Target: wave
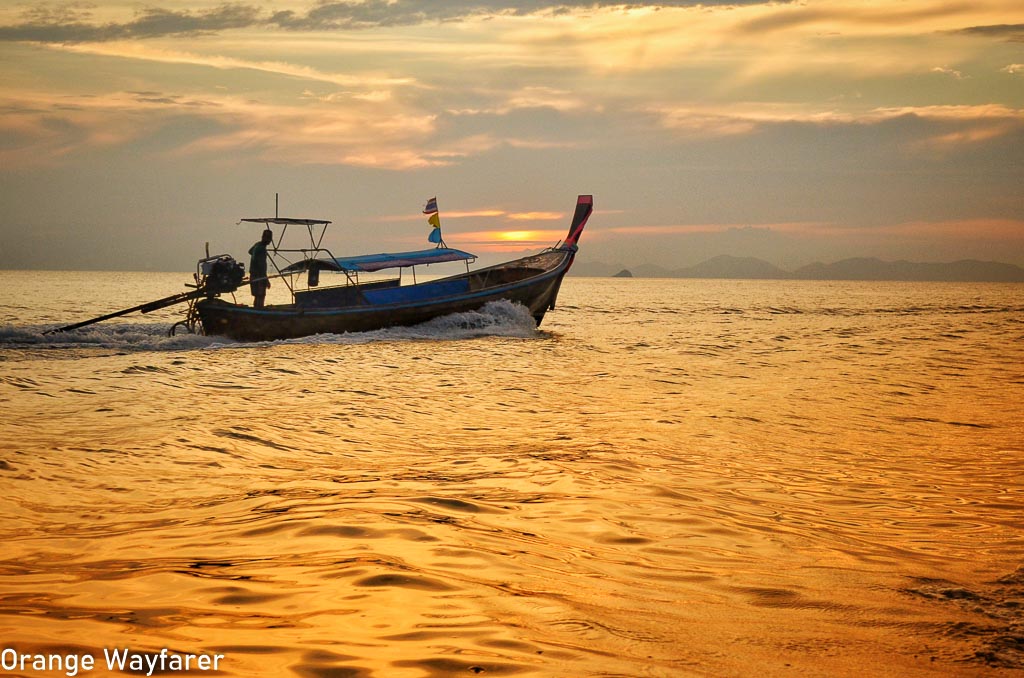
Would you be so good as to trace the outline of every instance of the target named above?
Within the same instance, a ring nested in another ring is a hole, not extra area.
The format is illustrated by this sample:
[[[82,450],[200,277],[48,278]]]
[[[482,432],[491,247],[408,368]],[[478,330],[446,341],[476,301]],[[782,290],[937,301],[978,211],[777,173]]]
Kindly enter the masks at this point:
[[[361,333],[325,334],[273,342],[237,342],[222,336],[208,336],[184,333],[169,337],[170,323],[114,323],[54,334],[43,334],[53,326],[45,325],[0,325],[0,349],[101,349],[137,352],[150,351],[179,351],[201,349],[218,349],[277,344],[359,344],[380,341],[438,340],[457,340],[488,336],[516,337],[527,338],[539,334],[534,321],[526,307],[506,301],[490,302],[480,310],[439,317],[414,327],[396,327]]]

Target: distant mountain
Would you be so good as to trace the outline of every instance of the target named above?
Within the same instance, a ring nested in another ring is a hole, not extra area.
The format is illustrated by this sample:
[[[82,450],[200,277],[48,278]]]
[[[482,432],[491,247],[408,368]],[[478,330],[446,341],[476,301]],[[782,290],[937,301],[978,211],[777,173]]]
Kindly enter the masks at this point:
[[[654,278],[774,279],[832,280],[948,281],[953,282],[1024,282],[1024,268],[1010,264],[972,260],[964,260],[947,263],[923,263],[903,261],[888,262],[875,258],[851,258],[828,264],[814,263],[789,272],[757,258],[721,255],[690,267],[672,270],[656,265],[645,264],[627,269],[635,277]],[[596,277],[620,277],[627,271],[621,267],[595,262],[576,262],[572,270],[573,275]]]
[[[850,258],[830,264],[814,263],[796,270],[791,277],[803,279],[851,280],[932,281],[977,282],[1024,282],[1024,269],[1010,264],[972,260],[964,260],[948,263],[920,263],[904,261],[887,262],[874,258]]]
[[[791,277],[787,272],[765,261],[751,257],[736,257],[728,255],[720,255],[691,267],[676,271],[674,277],[697,278],[759,279],[779,279]]]
[[[622,278],[634,278],[632,272],[627,269],[623,269],[611,277]]]

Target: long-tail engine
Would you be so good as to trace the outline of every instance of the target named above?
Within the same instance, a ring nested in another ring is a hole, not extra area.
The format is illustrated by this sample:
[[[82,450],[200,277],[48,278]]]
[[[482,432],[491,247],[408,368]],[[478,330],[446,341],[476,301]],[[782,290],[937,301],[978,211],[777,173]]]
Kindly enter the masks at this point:
[[[212,295],[233,292],[240,286],[245,275],[244,265],[229,255],[219,255],[198,261],[198,268],[201,274],[199,285],[208,295]]]

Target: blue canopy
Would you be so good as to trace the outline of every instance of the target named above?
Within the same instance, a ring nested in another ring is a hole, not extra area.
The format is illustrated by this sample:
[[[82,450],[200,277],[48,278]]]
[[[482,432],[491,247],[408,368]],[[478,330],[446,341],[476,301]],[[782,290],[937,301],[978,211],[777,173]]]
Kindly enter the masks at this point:
[[[310,260],[294,263],[281,271],[289,272],[314,268],[322,270],[354,272],[371,272],[386,269],[455,261],[469,261],[477,259],[475,255],[457,249],[443,248],[435,248],[419,251],[366,255]]]

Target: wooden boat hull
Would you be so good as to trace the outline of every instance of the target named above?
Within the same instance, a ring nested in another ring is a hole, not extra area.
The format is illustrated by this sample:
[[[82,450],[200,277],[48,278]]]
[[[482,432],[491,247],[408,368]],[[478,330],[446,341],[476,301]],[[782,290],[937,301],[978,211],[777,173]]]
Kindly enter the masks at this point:
[[[215,298],[199,301],[196,306],[204,331],[207,335],[223,335],[241,341],[261,341],[294,338],[325,333],[361,332],[396,326],[411,326],[445,315],[476,310],[493,301],[505,300],[525,306],[539,326],[547,310],[554,308],[561,281],[574,259],[576,248],[574,244],[478,271],[417,285],[360,291],[356,285],[334,290],[356,289],[355,303],[334,307],[322,307],[314,304],[271,306],[259,309]]]

